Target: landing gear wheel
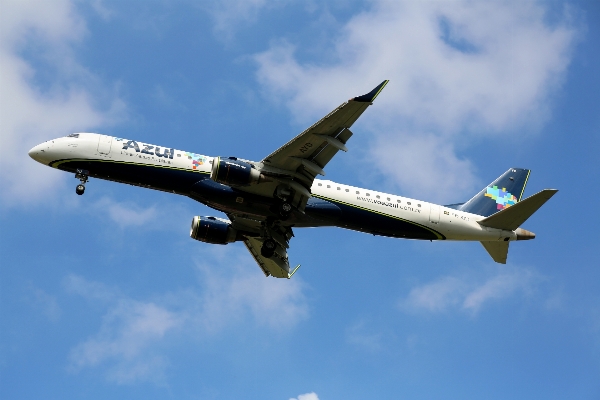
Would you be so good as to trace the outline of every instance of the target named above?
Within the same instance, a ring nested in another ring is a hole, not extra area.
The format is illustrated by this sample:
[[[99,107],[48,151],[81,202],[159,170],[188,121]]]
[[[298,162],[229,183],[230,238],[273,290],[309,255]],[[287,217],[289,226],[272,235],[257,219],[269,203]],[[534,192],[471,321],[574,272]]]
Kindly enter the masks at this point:
[[[292,210],[292,205],[286,202],[284,202],[280,204],[278,208],[279,214],[283,220],[286,220],[289,216]]]
[[[81,183],[76,187],[76,191],[77,195],[81,195],[84,193],[85,189],[85,185],[88,181],[89,175],[89,171],[80,169],[77,169],[75,174],[75,178],[80,180]]]
[[[275,250],[277,246],[276,242],[272,239],[266,239],[263,244],[261,248],[261,255],[266,258],[269,258],[273,256],[275,252]]]

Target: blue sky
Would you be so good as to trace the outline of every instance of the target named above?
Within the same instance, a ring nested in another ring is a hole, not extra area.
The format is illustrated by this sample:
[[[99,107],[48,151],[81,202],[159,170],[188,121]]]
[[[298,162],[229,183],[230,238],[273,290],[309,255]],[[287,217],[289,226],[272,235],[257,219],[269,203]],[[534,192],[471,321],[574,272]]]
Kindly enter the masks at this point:
[[[224,2],[4,1],[0,1],[1,184],[0,313],[0,394],[7,399],[121,398],[228,399],[298,399],[561,398],[598,399],[600,395],[600,279],[596,239],[600,136],[599,93],[600,7],[597,2],[367,2],[233,1]],[[242,245],[212,246],[189,239],[189,225],[193,215],[223,215],[187,198],[92,179],[83,197],[75,195],[75,178],[35,163],[26,151],[42,141],[80,131],[99,132],[211,155],[237,156],[258,161],[351,96],[366,93],[385,78],[391,82],[353,128],[349,152],[338,155],[327,167],[327,179],[447,204],[464,201],[511,166],[533,169],[525,195],[553,187],[561,191],[523,226],[537,233],[536,241],[512,244],[507,265],[495,264],[478,243],[435,243],[382,238],[333,228],[296,230],[290,252],[291,262],[303,264],[292,280],[265,279]]]

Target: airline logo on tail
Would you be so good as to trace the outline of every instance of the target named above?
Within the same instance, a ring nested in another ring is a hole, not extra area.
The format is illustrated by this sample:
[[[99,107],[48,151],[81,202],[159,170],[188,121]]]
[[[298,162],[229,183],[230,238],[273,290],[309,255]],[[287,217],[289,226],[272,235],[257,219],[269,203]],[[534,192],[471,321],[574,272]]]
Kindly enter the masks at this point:
[[[506,191],[506,188],[498,189],[497,185],[492,187],[488,187],[485,196],[490,198],[496,201],[498,210],[502,210],[516,204],[518,200],[515,196],[510,193]]]

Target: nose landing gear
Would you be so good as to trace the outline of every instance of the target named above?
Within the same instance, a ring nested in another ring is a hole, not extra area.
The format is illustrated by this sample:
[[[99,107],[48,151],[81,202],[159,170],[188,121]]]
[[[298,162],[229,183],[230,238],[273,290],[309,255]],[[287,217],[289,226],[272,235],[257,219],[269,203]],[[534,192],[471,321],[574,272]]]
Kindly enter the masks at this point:
[[[80,180],[81,183],[76,187],[76,191],[77,195],[83,195],[83,194],[85,190],[85,185],[88,181],[89,175],[89,171],[80,169],[77,169],[77,170],[75,174],[75,178]]]

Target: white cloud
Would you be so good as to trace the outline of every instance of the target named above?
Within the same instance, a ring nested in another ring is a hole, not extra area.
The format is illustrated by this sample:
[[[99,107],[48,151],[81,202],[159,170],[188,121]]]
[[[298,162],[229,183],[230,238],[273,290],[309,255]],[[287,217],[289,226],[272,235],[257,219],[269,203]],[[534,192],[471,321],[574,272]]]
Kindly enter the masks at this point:
[[[395,136],[376,136],[371,145],[371,154],[377,155],[373,159],[381,172],[386,176],[392,177],[398,185],[404,188],[410,188],[411,193],[418,193],[422,199],[432,201],[456,201],[467,200],[463,198],[456,198],[451,196],[469,193],[477,181],[476,177],[473,175],[471,162],[465,159],[460,159],[456,156],[453,144],[446,138],[430,134],[421,134],[398,132]],[[427,198],[422,197],[425,193]]]
[[[73,348],[70,355],[71,366],[75,371],[85,367],[92,367],[108,360],[115,360],[115,365],[109,369],[108,378],[119,383],[128,383],[140,380],[150,379],[155,381],[162,378],[162,372],[166,363],[161,356],[154,354],[152,347],[168,333],[180,327],[183,321],[180,315],[152,302],[142,302],[124,298],[117,301],[116,305],[105,315],[100,333]]]
[[[246,315],[251,315],[257,324],[280,330],[292,327],[302,320],[308,318],[308,307],[302,291],[303,285],[301,279],[285,279],[265,278],[253,261],[248,255],[245,248],[239,250],[243,253],[236,252],[218,262],[223,266],[215,269],[214,263],[198,265],[204,287],[201,297],[202,311],[199,319],[205,330],[210,331],[220,330],[225,326],[238,321]],[[216,252],[223,249],[215,248]],[[228,253],[233,253],[230,247]]]
[[[373,333],[365,321],[360,321],[346,329],[346,341],[350,344],[358,346],[371,351],[379,351],[382,347],[382,334],[378,333]]]
[[[401,309],[410,312],[441,312],[456,309],[477,314],[483,306],[493,301],[508,298],[516,294],[527,296],[531,295],[541,280],[540,276],[530,270],[514,268],[504,266],[496,269],[492,275],[479,280],[472,277],[463,277],[447,276],[426,284],[413,288],[405,299],[401,300],[400,305]]]
[[[435,282],[414,288],[410,292],[409,296],[403,304],[410,309],[421,309],[434,312],[446,310],[448,307],[460,305],[464,296],[464,293],[467,289],[465,283],[459,279],[454,277],[444,277]]]
[[[110,302],[122,296],[119,290],[115,288],[110,288],[99,282],[91,282],[82,277],[75,275],[68,275],[63,282],[63,286],[68,293],[74,294],[93,300],[100,300],[104,302]]]
[[[338,105],[342,99],[361,94],[386,78],[391,82],[363,118],[362,129],[368,129],[375,137],[369,156],[383,173],[395,180],[405,190],[433,196],[439,191],[434,185],[465,178],[459,185],[470,186],[474,182],[471,164],[458,156],[456,146],[468,143],[471,138],[479,136],[504,137],[519,128],[537,128],[547,120],[551,94],[558,88],[571,59],[571,52],[577,32],[568,25],[568,17],[551,26],[545,22],[545,5],[531,2],[404,2],[374,1],[371,9],[356,15],[339,31],[325,57],[329,62],[300,62],[295,54],[295,47],[285,41],[276,42],[269,50],[254,56],[258,65],[257,78],[265,87],[270,97],[285,102],[297,120],[308,125]],[[411,165],[402,157],[420,161]],[[413,175],[418,169],[426,169],[422,174]],[[379,154],[384,145],[387,150],[386,155]]]
[[[480,286],[476,287],[468,293],[464,299],[462,306],[464,309],[476,312],[488,301],[501,299],[509,296],[518,291],[522,291],[525,294],[529,294],[531,291],[530,285],[534,284],[534,276],[530,271],[525,270],[521,271],[515,271],[511,273],[502,273],[488,280]]]
[[[308,307],[302,291],[303,286],[300,279],[284,280],[265,277],[242,248],[229,246],[228,255],[217,251],[204,253],[200,258],[210,261],[210,265],[199,265],[199,287],[193,286],[186,289],[145,300],[132,299],[115,288],[111,288],[99,282],[91,282],[82,277],[71,275],[65,278],[64,285],[67,291],[107,307],[99,332],[74,347],[70,355],[70,370],[76,372],[86,368],[105,368],[107,378],[111,381],[121,384],[149,381],[159,384],[164,382],[166,369],[170,364],[164,349],[179,342],[182,334],[188,335],[196,340],[200,337],[214,336],[228,329],[245,324],[255,328],[273,330],[279,333],[291,328],[308,316]]]
[[[312,392],[310,393],[302,394],[300,395],[296,398],[291,398],[288,400],[319,400],[319,399],[316,393]]]
[[[118,202],[107,197],[104,197],[94,204],[93,208],[104,213],[115,223],[122,228],[141,226],[155,220],[159,214],[156,206],[142,207],[134,203],[128,203]]]
[[[73,132],[86,130],[110,123],[123,114],[124,104],[114,95],[101,88],[97,78],[77,62],[71,46],[87,34],[85,23],[75,11],[70,0],[59,0],[51,2],[18,0],[20,1],[3,1],[0,22],[0,84],[2,88],[0,114],[1,125],[0,146],[6,150],[0,160],[0,183],[4,188],[0,200],[5,206],[37,201],[43,197],[47,198],[48,192],[58,184],[62,175],[40,165],[29,158],[27,152],[33,146],[46,140]],[[51,77],[49,82],[41,83],[40,72]],[[32,48],[37,50],[27,59],[22,55]],[[106,105],[102,110],[98,105],[98,97],[103,98]]]
[[[229,40],[233,37],[240,25],[245,23],[248,24],[256,21],[261,10],[269,4],[267,0],[226,0],[226,1],[202,3],[202,7],[207,7],[207,10],[213,19],[214,28],[219,37]]]
[[[103,0],[91,0],[90,5],[95,12],[104,20],[106,21],[111,19],[114,14],[114,11],[110,9],[110,8],[106,6]]]

